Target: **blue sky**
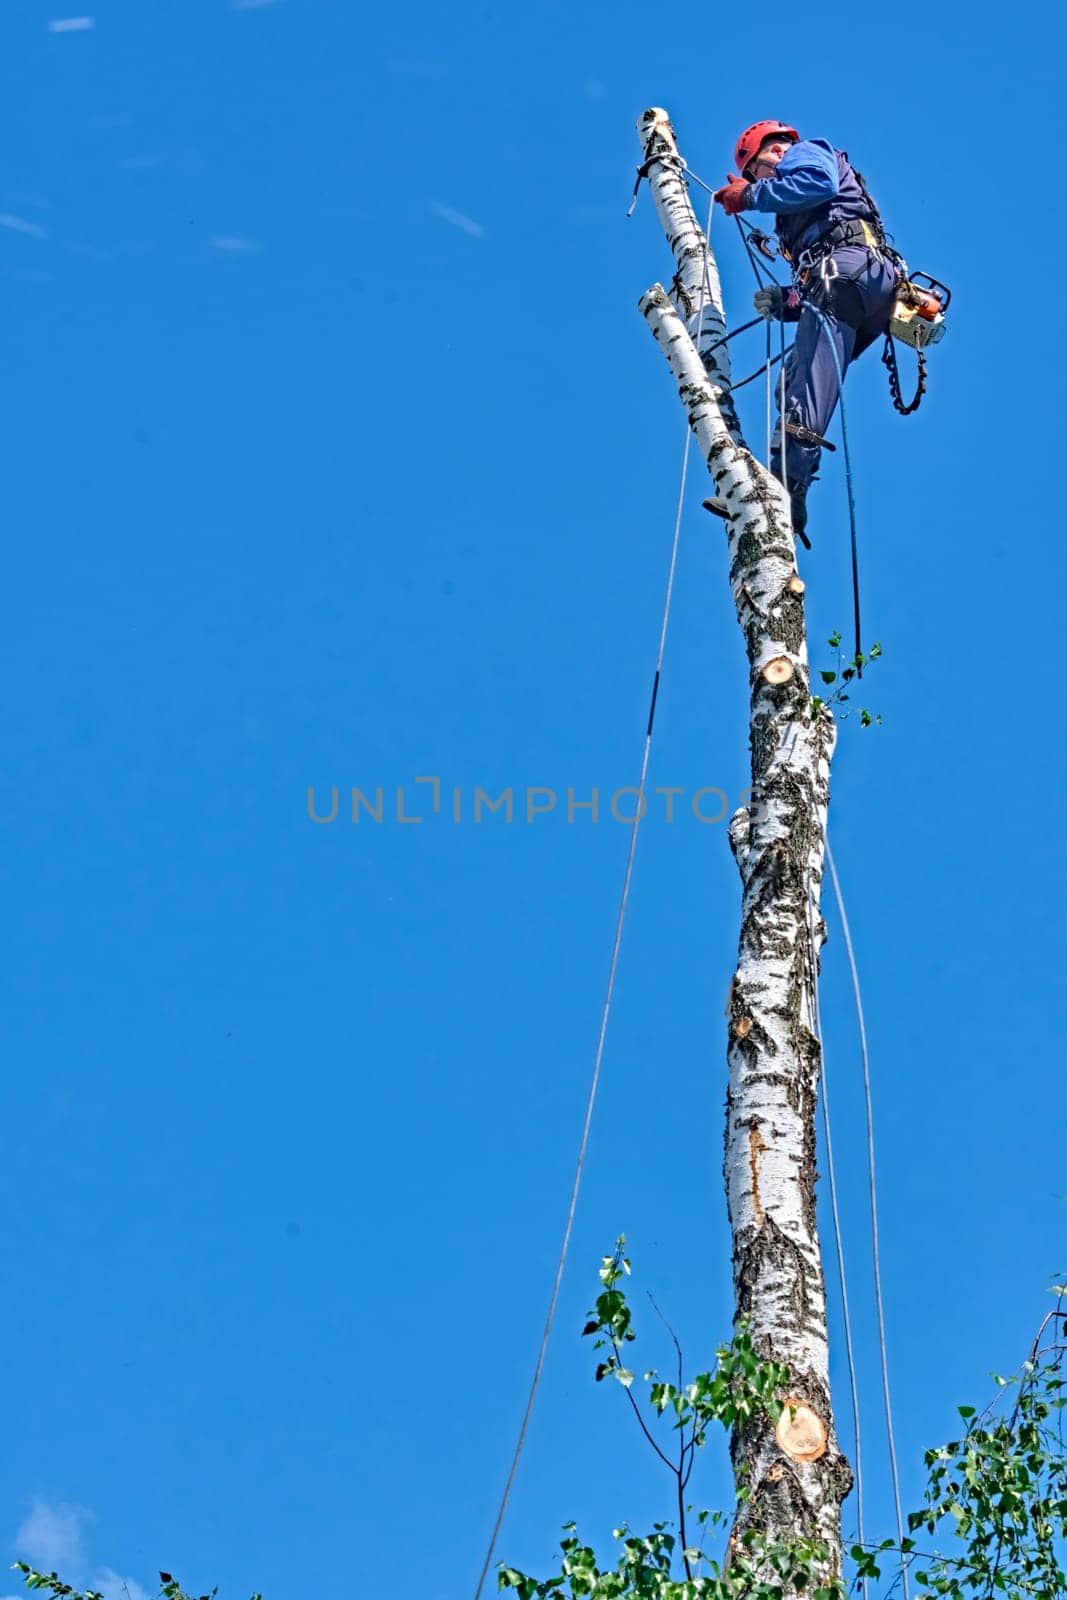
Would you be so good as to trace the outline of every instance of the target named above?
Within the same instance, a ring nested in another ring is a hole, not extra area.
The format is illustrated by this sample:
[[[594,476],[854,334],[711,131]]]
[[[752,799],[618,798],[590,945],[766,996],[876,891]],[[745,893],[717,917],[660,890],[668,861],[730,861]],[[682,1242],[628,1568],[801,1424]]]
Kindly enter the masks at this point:
[[[8,1381],[0,1485],[5,1547],[137,1600],[160,1566],[229,1595],[295,1600],[343,1575],[355,1594],[416,1587],[431,1600],[471,1594],[521,1411],[558,1245],[606,972],[627,830],[607,816],[470,817],[475,786],[611,792],[637,779],[685,423],[635,301],[673,269],[646,195],[627,222],[640,110],[666,104],[694,170],[719,180],[741,126],[779,114],[851,151],[909,259],[951,282],[957,297],[919,417],[896,418],[874,354],[849,381],[867,633],[885,648],[869,689],[883,728],[844,726],[833,781],[833,837],[863,974],[878,1119],[884,1272],[905,1498],[918,1494],[920,1455],[1024,1348],[1064,1264],[1060,618],[1063,298],[1059,288],[1062,17],[1039,3],[1019,30],[992,8],[950,4],[913,20],[835,3],[756,22],[593,6],[408,6],[394,17],[337,0],[100,0],[82,12],[30,0],[5,21],[1,222],[6,522],[6,1151],[0,1174]],[[669,1513],[669,1495],[577,1339],[600,1254],[619,1232],[697,1364],[730,1327],[729,1247],[720,1174],[725,998],[736,948],[738,888],[723,829],[683,810],[673,825],[652,812],[642,836],[589,1166],[554,1340],[500,1555],[543,1569],[565,1518],[596,1532]],[[738,794],[747,780],[745,676],[718,531],[699,508],[700,477],[690,484],[650,781]],[[841,938],[832,914],[823,1003],[869,1453],[870,1523],[889,1528],[868,1260],[857,1043]],[[849,622],[846,505],[838,456],[813,492],[807,577],[812,641]],[[384,821],[309,822],[307,787],[383,790]],[[734,236],[716,233],[731,319],[748,317],[752,285]],[[723,1503],[722,1455],[709,1455],[699,1495]],[[834,1364],[843,1429],[848,1420],[835,1309]],[[759,442],[762,398],[752,384],[745,413]]]

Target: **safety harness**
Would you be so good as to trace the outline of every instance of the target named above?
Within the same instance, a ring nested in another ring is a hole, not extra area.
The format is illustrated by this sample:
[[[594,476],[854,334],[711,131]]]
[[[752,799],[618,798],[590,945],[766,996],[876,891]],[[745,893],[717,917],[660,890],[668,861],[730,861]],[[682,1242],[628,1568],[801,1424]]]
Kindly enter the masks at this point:
[[[862,246],[885,253],[887,249],[884,230],[865,219],[852,219],[837,223],[829,231],[800,253],[794,262],[783,245],[782,250],[783,256],[793,268],[795,277],[804,272],[811,272],[836,250],[848,246]],[[877,221],[877,211],[873,215]]]
[[[793,258],[780,238],[780,253],[790,265],[797,289],[812,294],[812,279],[817,274],[825,286],[834,275],[827,267],[835,251],[852,245],[876,251],[890,262],[898,274],[897,298],[891,314],[881,359],[887,370],[892,404],[901,416],[915,413],[927,388],[928,379],[925,349],[943,338],[951,293],[942,283],[923,272],[910,273],[906,261],[889,241],[877,206],[861,172],[848,164],[871,216],[840,221]],[[904,402],[894,339],[915,348],[918,368],[916,392],[909,403]],[[923,279],[926,289],[916,282]]]

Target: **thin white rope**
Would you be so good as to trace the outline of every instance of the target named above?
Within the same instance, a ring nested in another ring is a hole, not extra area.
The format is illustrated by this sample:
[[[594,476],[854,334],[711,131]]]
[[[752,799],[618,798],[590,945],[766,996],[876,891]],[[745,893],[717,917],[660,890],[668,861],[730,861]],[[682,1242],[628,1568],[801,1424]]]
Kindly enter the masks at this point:
[[[651,703],[643,750],[637,800],[632,824],[593,1070],[561,1247],[534,1371],[510,1467],[473,1599],[480,1600],[514,1483],[542,1373],[567,1258],[583,1173],[599,1081],[641,819],[646,809],[645,792],[655,711],[674,587],[692,432],[687,422],[662,622],[659,637]],[[696,326],[699,330],[703,315],[705,292],[710,287],[706,255]],[[705,238],[710,236],[712,208],[710,204]]]
[[[766,438],[767,466],[770,471],[772,435],[772,381],[771,320],[769,316],[766,320],[766,367],[765,390]]]
[[[857,1542],[862,1545],[864,1541],[864,1500],[860,1413],[857,1376],[849,1306],[842,1230],[839,1211],[831,1129],[826,1053],[821,1021],[815,948],[814,923],[815,901],[809,885],[808,902],[808,934],[810,989],[809,1010],[812,1030],[819,1045],[821,1072],[821,1101],[832,1217],[841,1299],[852,1410],[857,1504]],[[868,1580],[865,1575],[861,1582],[865,1600],[868,1593]]]
[[[780,459],[782,485],[787,497],[789,492],[786,456],[786,434],[785,430],[786,412],[786,375],[785,324],[783,319],[780,323],[780,378],[779,401]]]
[[[825,848],[851,973],[861,1047],[865,1101],[873,1269],[877,1315],[883,1395],[889,1456],[899,1545],[903,1545],[905,1537],[892,1415],[884,1309],[881,1280],[872,1096],[868,1048],[858,970],[842,893],[830,846],[826,839]],[[908,1600],[907,1558],[901,1550],[901,1574],[904,1600]]]

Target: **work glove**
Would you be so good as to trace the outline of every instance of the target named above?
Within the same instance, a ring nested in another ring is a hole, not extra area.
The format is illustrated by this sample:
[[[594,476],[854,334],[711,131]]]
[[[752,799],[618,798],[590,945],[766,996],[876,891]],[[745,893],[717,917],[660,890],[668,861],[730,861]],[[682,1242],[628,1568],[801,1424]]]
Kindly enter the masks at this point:
[[[769,319],[776,319],[781,320],[784,306],[784,294],[781,286],[775,284],[762,287],[755,292],[753,299],[753,305],[758,314]]]
[[[748,198],[751,184],[733,174],[728,174],[728,183],[715,193],[714,199],[720,203],[728,215],[735,216],[747,208]]]

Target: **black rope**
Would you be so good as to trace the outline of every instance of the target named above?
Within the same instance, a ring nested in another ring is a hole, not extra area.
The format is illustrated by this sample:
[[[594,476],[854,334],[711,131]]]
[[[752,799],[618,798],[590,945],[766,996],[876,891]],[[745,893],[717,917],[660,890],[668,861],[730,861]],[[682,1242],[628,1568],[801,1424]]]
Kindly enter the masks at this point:
[[[756,258],[740,216],[735,216],[735,221],[747,255],[752,266],[759,288],[764,288],[764,273],[769,283],[777,285],[778,281],[768,267],[762,267]]]
[[[661,673],[658,666],[655,673],[646,731],[646,737],[651,737],[653,727]]]
[[[709,346],[703,354],[707,355],[738,335],[753,328],[765,320],[761,315],[739,326]]]
[[[766,363],[764,363],[751,374],[744,379],[732,384],[731,387],[734,392],[764,374],[766,370]],[[793,348],[791,344],[787,349],[772,357],[770,363],[771,367],[780,363]]]

